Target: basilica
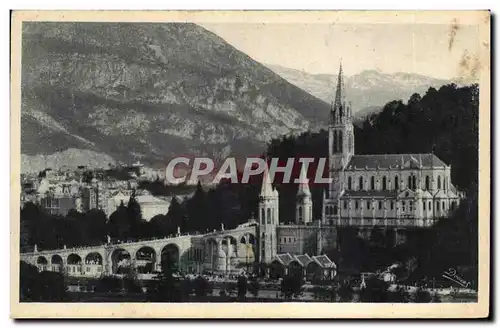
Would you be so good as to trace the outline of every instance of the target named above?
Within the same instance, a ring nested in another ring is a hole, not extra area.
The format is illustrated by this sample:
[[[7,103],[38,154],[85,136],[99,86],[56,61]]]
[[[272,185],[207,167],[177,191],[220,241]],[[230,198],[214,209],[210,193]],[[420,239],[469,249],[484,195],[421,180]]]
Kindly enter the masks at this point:
[[[330,185],[324,193],[321,218],[313,218],[311,194],[308,183],[300,183],[296,199],[296,215],[294,224],[279,224],[279,196],[265,172],[261,189],[259,208],[259,262],[284,264],[282,258],[291,258],[300,263],[302,256],[321,256],[325,251],[337,248],[337,234],[338,228],[350,226],[356,228],[361,237],[368,237],[374,228],[380,228],[394,235],[396,241],[404,237],[404,233],[407,229],[431,227],[438,219],[448,216],[464,196],[452,183],[450,175],[451,168],[433,153],[415,154],[394,154],[356,155],[352,111],[345,98],[345,89],[341,65],[335,95],[330,114],[328,146]]]

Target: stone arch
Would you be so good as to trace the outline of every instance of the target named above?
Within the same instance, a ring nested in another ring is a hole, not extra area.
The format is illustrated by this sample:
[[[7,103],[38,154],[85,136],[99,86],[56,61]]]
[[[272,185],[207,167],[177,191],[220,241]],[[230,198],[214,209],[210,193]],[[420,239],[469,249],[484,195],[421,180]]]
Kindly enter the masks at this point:
[[[112,274],[127,274],[131,272],[131,261],[132,259],[130,253],[126,250],[122,248],[115,248],[111,254],[111,264]]]
[[[63,264],[63,260],[61,256],[57,254],[56,254],[51,257],[51,264],[54,265],[61,265]]]
[[[37,264],[42,265],[47,265],[48,263],[47,258],[44,256],[38,256],[37,260]]]
[[[236,254],[237,254],[237,246],[238,244],[236,239],[234,236],[228,235],[230,236],[224,236],[221,242],[221,247],[222,251],[227,255],[225,256],[232,256]]]
[[[180,268],[180,258],[181,252],[180,248],[177,244],[173,243],[169,243],[164,246],[161,250],[160,257],[160,262],[162,267],[162,271],[166,266],[172,266],[172,268],[171,268],[174,272],[179,270]]]
[[[395,181],[394,188],[395,190],[399,190],[399,177],[397,176],[395,176]]]
[[[254,234],[250,233],[248,233],[248,243],[255,246],[256,244],[256,238]]]
[[[57,272],[61,272],[63,267],[63,260],[61,256],[57,254],[56,254],[51,257],[51,263],[52,271]]]
[[[47,270],[48,262],[46,257],[44,256],[38,256],[37,261],[36,259],[38,269],[39,271],[43,271]]]
[[[85,267],[85,275],[88,275],[96,277],[101,275],[103,271],[103,256],[98,252],[91,252],[86,255],[84,259]]]
[[[67,265],[67,270],[68,274],[73,274],[71,275],[77,274],[81,274],[82,264],[82,259],[79,254],[72,253],[70,254],[69,254],[66,261]]]
[[[437,181],[437,188],[438,190],[441,189],[441,176],[438,176]]]
[[[240,239],[240,243],[242,244],[246,244],[247,240],[246,241],[246,236],[243,235]]]
[[[209,266],[212,270],[216,270],[217,269],[218,257],[218,245],[217,241],[213,238],[208,238],[205,243],[206,247],[206,259],[209,264]]]
[[[425,179],[425,188],[426,190],[430,190],[430,179],[428,175],[427,175]]]
[[[152,247],[148,246],[143,246],[136,251],[135,256],[135,262],[136,268],[138,273],[149,274],[155,271],[156,257],[156,252]]]
[[[82,263],[82,259],[78,254],[72,253],[68,255],[67,260],[68,265],[81,265]]]
[[[103,265],[103,259],[102,255],[98,252],[91,252],[85,256],[85,264],[88,265]]]

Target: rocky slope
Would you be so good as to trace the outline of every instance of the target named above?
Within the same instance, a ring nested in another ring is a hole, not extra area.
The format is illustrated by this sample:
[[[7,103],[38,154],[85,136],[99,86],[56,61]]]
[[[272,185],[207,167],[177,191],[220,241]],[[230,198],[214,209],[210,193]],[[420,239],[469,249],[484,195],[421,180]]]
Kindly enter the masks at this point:
[[[394,100],[400,100],[407,101],[413,93],[425,93],[430,86],[437,87],[451,82],[421,75],[406,73],[385,74],[376,70],[367,70],[358,74],[345,77],[346,89],[346,93],[348,100],[352,102],[353,110],[354,115],[363,116],[376,112],[382,108],[387,102]],[[283,67],[275,65],[269,65],[267,66],[291,83],[328,103],[332,102],[334,95],[334,91],[337,81],[337,75],[319,74],[311,74],[298,70]]]
[[[327,104],[295,86],[233,47],[214,34],[194,24],[80,23],[37,23],[23,24],[21,150],[27,160],[23,162],[22,171],[33,171],[29,164],[39,161],[41,155],[53,154],[55,165],[63,165],[64,151],[71,149],[72,158],[83,158],[90,153],[74,154],[82,149],[91,151],[92,157],[107,167],[107,161],[131,162],[137,160],[153,166],[164,166],[166,160],[177,155],[203,155],[220,158],[230,155],[240,156],[260,153],[266,141],[273,137],[318,128],[326,123],[329,108]],[[74,160],[68,160],[68,166],[73,164]]]

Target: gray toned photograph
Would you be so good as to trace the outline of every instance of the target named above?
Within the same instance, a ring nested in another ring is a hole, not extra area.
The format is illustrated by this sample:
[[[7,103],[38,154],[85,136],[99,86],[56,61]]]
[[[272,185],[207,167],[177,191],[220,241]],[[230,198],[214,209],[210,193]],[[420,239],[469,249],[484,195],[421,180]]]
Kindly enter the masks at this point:
[[[180,302],[471,303],[478,303],[478,209],[480,53],[479,26],[456,23],[446,24],[220,23],[44,22],[22,23],[21,78],[21,132],[19,302]]]

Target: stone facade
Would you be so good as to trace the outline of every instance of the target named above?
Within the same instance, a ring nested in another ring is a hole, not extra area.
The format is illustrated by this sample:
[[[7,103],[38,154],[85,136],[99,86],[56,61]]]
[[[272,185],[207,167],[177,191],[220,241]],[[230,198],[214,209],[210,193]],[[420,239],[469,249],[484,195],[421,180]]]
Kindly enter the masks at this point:
[[[326,225],[363,227],[369,229],[377,226],[384,227],[430,227],[440,218],[448,216],[450,212],[457,207],[460,200],[464,195],[457,190],[451,181],[451,168],[433,154],[391,154],[355,155],[354,137],[351,108],[344,99],[342,69],[340,68],[335,102],[332,107],[329,131],[329,157],[330,163],[329,172],[332,181],[325,195],[323,203],[323,223]]]

